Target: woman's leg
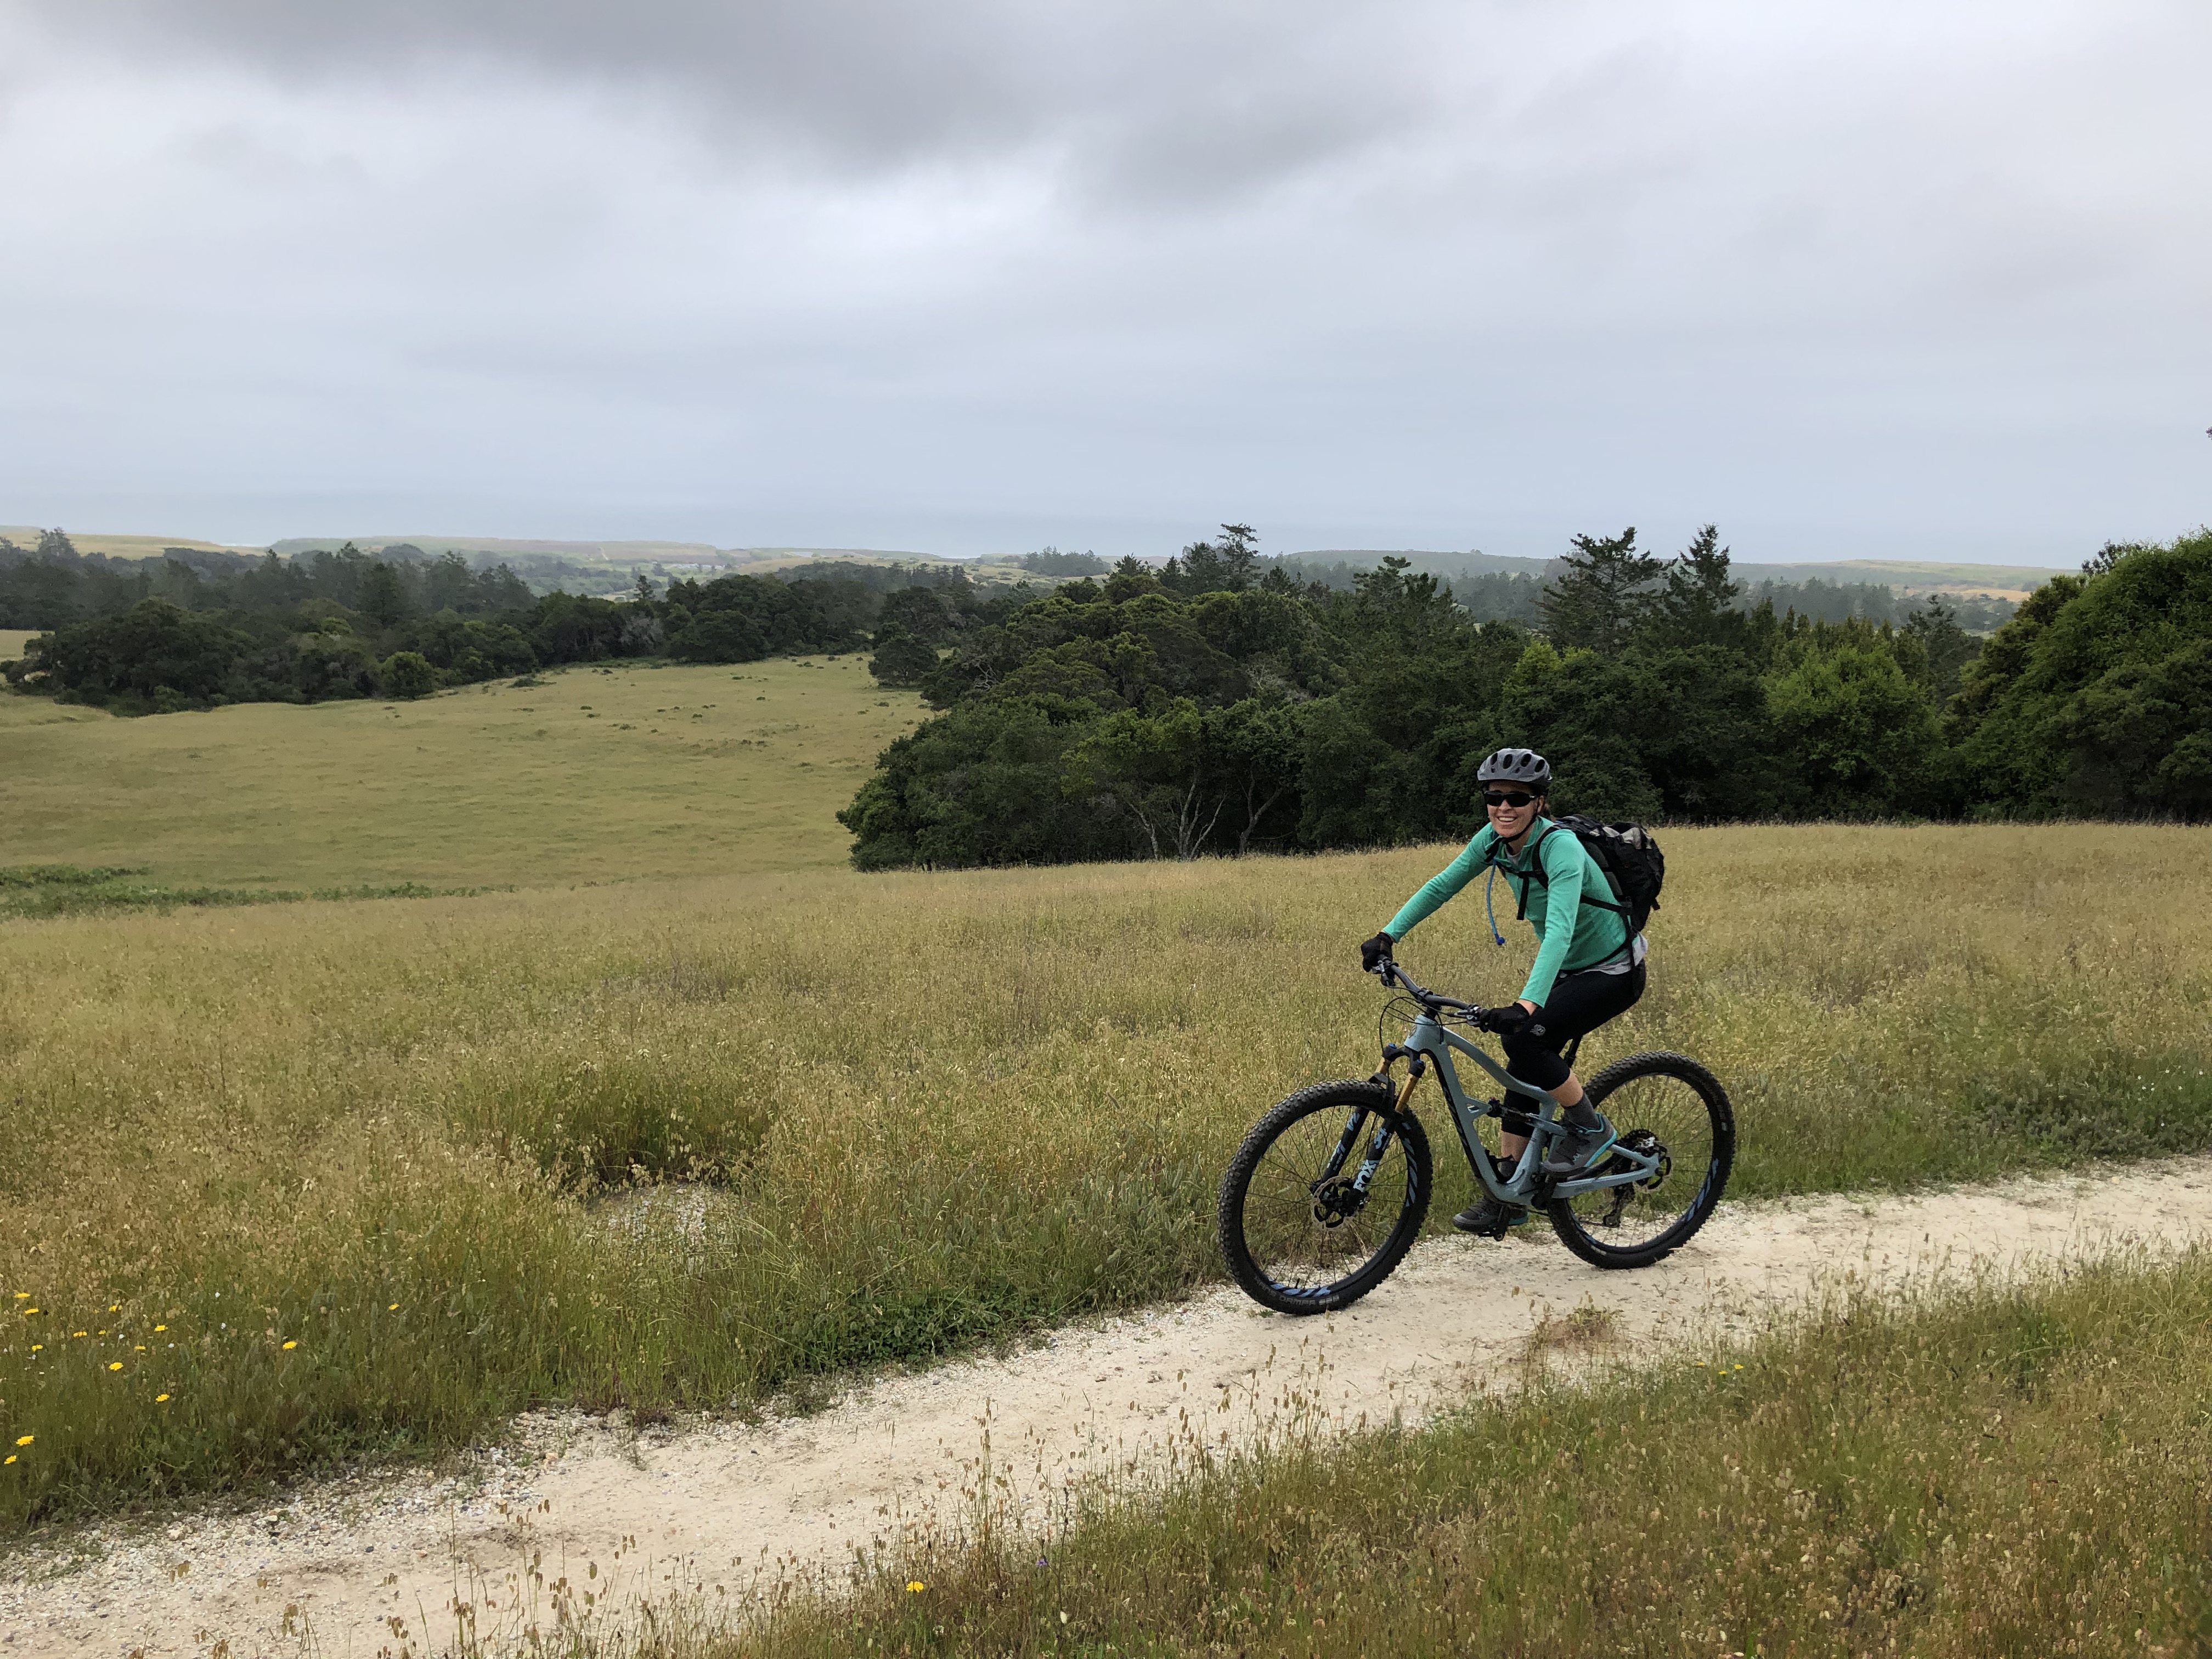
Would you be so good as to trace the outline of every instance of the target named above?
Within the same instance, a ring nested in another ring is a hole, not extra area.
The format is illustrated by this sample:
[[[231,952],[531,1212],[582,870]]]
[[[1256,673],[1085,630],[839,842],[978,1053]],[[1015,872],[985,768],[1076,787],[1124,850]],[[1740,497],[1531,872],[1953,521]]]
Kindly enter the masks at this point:
[[[1641,963],[1623,975],[1589,971],[1560,976],[1534,1024],[1544,1028],[1540,1036],[1532,1028],[1504,1042],[1511,1074],[1553,1093],[1572,1121],[1589,1121],[1583,1085],[1561,1054],[1567,1043],[1619,1016],[1639,1000],[1646,984],[1646,970]],[[1528,1134],[1508,1128],[1500,1139],[1505,1156],[1516,1157],[1526,1147]]]

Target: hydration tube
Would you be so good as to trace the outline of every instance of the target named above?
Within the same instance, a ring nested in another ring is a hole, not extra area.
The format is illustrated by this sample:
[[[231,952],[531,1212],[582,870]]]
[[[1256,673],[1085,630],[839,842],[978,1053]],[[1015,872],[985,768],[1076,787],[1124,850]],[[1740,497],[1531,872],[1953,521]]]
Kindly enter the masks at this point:
[[[1486,915],[1496,945],[1503,947],[1507,942],[1501,932],[1497,928],[1492,899],[1498,866],[1494,862],[1489,866],[1485,893]]]

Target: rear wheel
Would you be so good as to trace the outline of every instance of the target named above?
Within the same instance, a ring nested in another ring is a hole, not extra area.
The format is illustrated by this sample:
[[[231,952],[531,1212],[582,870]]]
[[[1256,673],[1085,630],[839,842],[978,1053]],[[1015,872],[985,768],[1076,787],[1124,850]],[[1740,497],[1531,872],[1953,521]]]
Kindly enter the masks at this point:
[[[1553,1200],[1548,1210],[1555,1231],[1573,1254],[1600,1267],[1621,1268],[1647,1266],[1669,1255],[1692,1237],[1719,1202],[1732,1167],[1735,1135],[1731,1104],[1717,1079],[1698,1062],[1673,1053],[1647,1053],[1630,1056],[1604,1069],[1588,1085],[1588,1099],[1610,1119],[1623,1146],[1658,1158],[1658,1173],[1640,1182]],[[1629,1161],[1615,1157],[1605,1168],[1626,1170]]]
[[[1224,1176],[1217,1210],[1218,1237],[1224,1262],[1239,1285],[1261,1305],[1291,1315],[1316,1314],[1346,1307],[1378,1285],[1395,1268],[1419,1233],[1430,1199],[1432,1163],[1425,1130],[1412,1112],[1398,1113],[1394,1092],[1383,1084],[1341,1080],[1312,1085],[1277,1103],[1250,1130]],[[1376,1165],[1363,1185],[1356,1178],[1370,1158]]]

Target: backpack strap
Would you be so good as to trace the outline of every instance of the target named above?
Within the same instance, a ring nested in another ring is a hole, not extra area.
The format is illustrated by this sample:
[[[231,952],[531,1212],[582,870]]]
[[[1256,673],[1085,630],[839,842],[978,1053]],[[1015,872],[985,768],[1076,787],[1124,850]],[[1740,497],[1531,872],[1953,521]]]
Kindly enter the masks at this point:
[[[1632,906],[1592,895],[1586,882],[1580,902],[1613,911],[1622,918],[1629,942],[1622,948],[1631,949],[1636,932]],[[1546,828],[1528,847],[1531,867],[1527,875],[1548,888],[1548,878],[1544,871],[1538,854],[1545,839],[1562,826],[1557,820],[1547,820]],[[1583,851],[1607,881],[1607,890],[1611,890],[1613,878],[1602,860],[1591,854],[1585,845]],[[1516,919],[1526,921],[1526,878],[1522,886],[1522,902]]]
[[[1548,878],[1543,869],[1539,854],[1543,842],[1558,826],[1555,821],[1547,820],[1545,828],[1527,848],[1530,866],[1528,872],[1519,872],[1508,866],[1509,878],[1516,873],[1522,877],[1517,889],[1516,921],[1527,920],[1527,895],[1528,883],[1531,878],[1548,889]],[[1493,845],[1491,860],[1494,867],[1497,864],[1497,847],[1503,842]]]

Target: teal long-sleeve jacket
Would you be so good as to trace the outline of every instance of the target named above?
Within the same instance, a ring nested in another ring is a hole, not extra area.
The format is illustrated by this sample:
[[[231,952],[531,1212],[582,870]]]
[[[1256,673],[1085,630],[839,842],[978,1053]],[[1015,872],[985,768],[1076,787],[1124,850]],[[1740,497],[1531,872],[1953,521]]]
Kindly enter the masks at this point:
[[[1540,1008],[1559,975],[1593,968],[1617,957],[1632,942],[1630,924],[1618,911],[1582,901],[1585,890],[1610,903],[1613,895],[1608,879],[1571,831],[1551,831],[1552,821],[1540,817],[1531,828],[1517,856],[1502,853],[1495,828],[1485,826],[1458,856],[1407,900],[1384,930],[1396,941],[1456,894],[1494,861],[1512,888],[1519,908],[1538,935],[1539,951],[1520,997]],[[1534,878],[1531,853],[1541,861],[1544,880]]]

